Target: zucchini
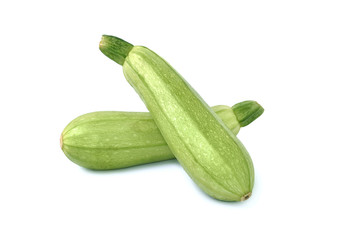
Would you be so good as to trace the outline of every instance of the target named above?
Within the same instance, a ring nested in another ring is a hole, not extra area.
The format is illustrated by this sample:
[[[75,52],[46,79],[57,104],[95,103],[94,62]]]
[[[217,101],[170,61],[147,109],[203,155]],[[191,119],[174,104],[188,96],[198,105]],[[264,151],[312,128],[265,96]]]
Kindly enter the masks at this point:
[[[214,198],[226,201],[242,201],[248,199],[251,195],[254,183],[254,170],[251,158],[243,145],[189,84],[163,59],[152,51],[145,47],[133,45],[117,37],[104,35],[100,43],[100,50],[108,57],[123,66],[123,72],[127,80],[140,96],[151,114],[158,128],[174,155],[188,174],[201,189]]]
[[[96,170],[106,170],[123,168],[143,164],[161,161],[175,158],[159,131],[150,114],[145,112],[124,112],[108,111],[106,112],[98,112],[88,113],[78,117],[69,123],[65,128],[61,135],[61,147],[65,155],[73,162],[83,167]],[[245,101],[235,105],[231,108],[227,106],[220,105],[212,108],[215,113],[221,118],[226,125],[235,135],[239,132],[240,128],[246,126],[260,116],[264,110],[256,101]]]

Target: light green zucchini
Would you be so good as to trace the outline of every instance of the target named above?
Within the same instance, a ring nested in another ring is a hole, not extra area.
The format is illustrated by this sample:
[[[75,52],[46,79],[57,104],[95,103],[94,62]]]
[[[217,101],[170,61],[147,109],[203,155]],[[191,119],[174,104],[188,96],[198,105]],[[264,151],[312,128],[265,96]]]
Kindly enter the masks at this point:
[[[172,152],[189,175],[200,188],[214,198],[226,201],[242,201],[248,199],[251,195],[254,183],[254,170],[251,158],[243,145],[188,83],[164,60],[154,52],[145,47],[133,45],[116,37],[104,35],[100,43],[100,50],[107,56],[119,64],[123,65],[123,72],[127,80],[141,97],[152,116],[157,126]]]
[[[150,114],[145,112],[124,112],[109,111],[105,112],[96,112],[85,114],[76,118],[67,125],[61,135],[61,147],[66,156],[75,163],[83,167],[96,170],[105,170],[123,168],[143,164],[161,161],[175,158],[159,131]],[[215,113],[219,116],[230,130],[236,135],[239,131],[241,127],[245,127],[257,118],[263,113],[263,109],[256,101],[245,101],[235,105],[231,108],[227,106],[220,105],[212,108]]]

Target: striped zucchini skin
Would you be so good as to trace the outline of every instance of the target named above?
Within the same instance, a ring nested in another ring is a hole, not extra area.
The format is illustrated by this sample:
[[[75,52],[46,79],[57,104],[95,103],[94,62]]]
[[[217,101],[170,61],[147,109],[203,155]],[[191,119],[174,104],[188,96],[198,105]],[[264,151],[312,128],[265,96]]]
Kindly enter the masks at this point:
[[[61,147],[66,156],[75,163],[83,167],[96,170],[106,170],[122,168],[166,160],[175,158],[161,134],[149,113],[135,112],[127,112],[105,111],[85,114],[76,118],[67,125],[61,135]],[[217,114],[231,131],[236,135],[239,131],[241,126],[247,125],[261,115],[263,109],[256,101],[245,101],[235,105],[231,108],[227,106],[221,105],[213,107],[213,111]]]
[[[139,46],[133,46],[130,51],[124,52],[119,48],[120,53],[126,57],[123,63],[123,72],[127,80],[141,97],[154,119],[157,126],[171,150],[185,170],[198,186],[211,196],[217,199],[227,201],[242,201],[250,197],[254,183],[254,170],[251,158],[243,145],[187,82],[164,60],[155,53],[147,48]],[[111,36],[103,36],[100,46],[101,51],[109,57],[109,40],[116,38]]]

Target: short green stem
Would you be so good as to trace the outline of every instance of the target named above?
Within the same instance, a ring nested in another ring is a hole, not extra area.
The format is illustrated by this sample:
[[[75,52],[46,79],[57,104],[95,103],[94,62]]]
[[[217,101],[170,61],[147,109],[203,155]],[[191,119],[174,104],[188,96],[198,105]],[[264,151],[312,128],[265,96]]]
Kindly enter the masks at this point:
[[[133,45],[117,37],[112,36],[108,35],[103,35],[99,45],[101,52],[111,59],[117,63],[121,65],[123,65],[124,62],[128,54],[131,50],[133,47]]]
[[[241,127],[244,127],[248,125],[259,117],[264,111],[263,107],[255,101],[244,101],[242,102],[234,105],[232,108],[239,122]]]

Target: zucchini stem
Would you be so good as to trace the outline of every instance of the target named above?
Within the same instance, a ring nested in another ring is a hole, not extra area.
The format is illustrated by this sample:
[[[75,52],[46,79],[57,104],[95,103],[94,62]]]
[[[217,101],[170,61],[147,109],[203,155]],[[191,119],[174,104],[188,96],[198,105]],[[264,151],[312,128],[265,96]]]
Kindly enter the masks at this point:
[[[133,45],[117,37],[112,36],[108,35],[103,35],[101,40],[99,44],[99,48],[104,55],[105,55],[117,63],[121,65],[123,65],[124,62],[129,53],[133,47]]]
[[[259,104],[255,101],[244,101],[239,103],[238,103],[233,106],[232,107],[233,110],[241,127],[244,127],[248,125],[256,119],[261,115],[263,114],[264,110],[264,108]]]

